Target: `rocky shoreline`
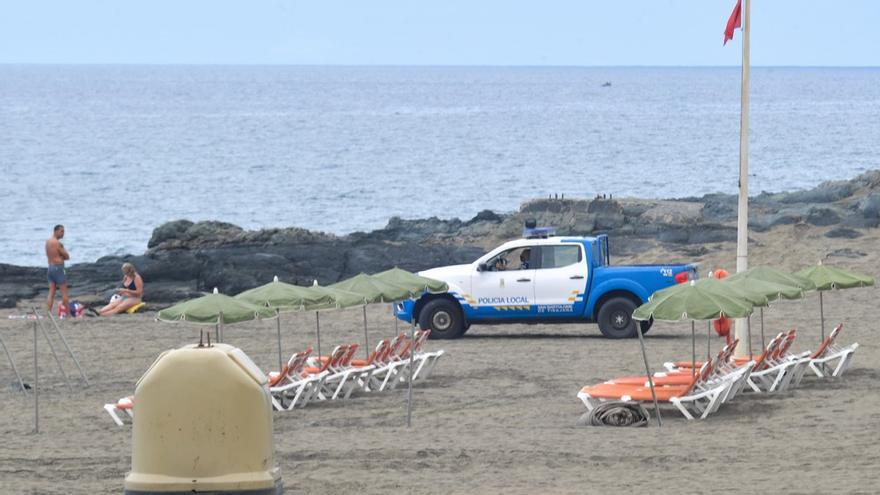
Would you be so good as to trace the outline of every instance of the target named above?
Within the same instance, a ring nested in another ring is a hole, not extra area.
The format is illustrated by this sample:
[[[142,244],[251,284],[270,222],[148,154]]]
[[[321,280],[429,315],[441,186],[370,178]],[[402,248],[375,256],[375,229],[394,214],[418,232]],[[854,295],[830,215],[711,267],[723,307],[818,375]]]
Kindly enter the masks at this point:
[[[540,225],[554,226],[560,235],[581,235],[610,234],[613,256],[631,261],[658,246],[681,257],[656,261],[690,261],[723,248],[736,240],[736,195],[712,194],[703,196],[668,200],[600,197],[589,199],[538,199],[525,202],[516,213],[497,213],[486,210],[469,220],[432,218],[407,221],[393,216],[383,229],[340,236],[294,228],[248,231],[229,223],[179,220],[156,227],[144,254],[106,257],[93,262],[69,266],[72,297],[82,300],[104,300],[119,282],[121,262],[132,261],[146,280],[145,301],[161,307],[215,288],[231,294],[266,283],[276,275],[282,280],[307,286],[317,279],[323,286],[362,272],[376,272],[395,266],[415,271],[441,265],[470,262],[491,247],[521,235],[524,220],[534,217]],[[750,230],[758,234],[785,228],[818,229],[828,238],[857,238],[880,225],[880,170],[873,170],[847,181],[826,182],[810,190],[781,193],[763,193],[750,199]],[[0,264],[0,308],[13,307],[20,301],[39,297],[46,293],[45,268]]]

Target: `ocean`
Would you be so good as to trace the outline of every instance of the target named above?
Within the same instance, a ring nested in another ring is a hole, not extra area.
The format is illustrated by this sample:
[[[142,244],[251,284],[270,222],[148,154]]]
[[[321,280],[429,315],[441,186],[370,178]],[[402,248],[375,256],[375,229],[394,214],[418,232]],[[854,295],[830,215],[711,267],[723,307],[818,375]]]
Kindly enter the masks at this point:
[[[391,216],[469,218],[481,210],[513,211],[525,200],[554,194],[588,198],[600,194],[661,198],[737,192],[740,73],[736,68],[422,67],[230,66],[90,66],[0,65],[0,263],[44,266],[43,243],[56,223],[66,224],[65,244],[74,263],[91,261],[108,254],[143,253],[154,227],[173,219],[227,221],[249,229],[294,226],[340,234],[382,228]],[[880,165],[880,68],[753,68],[751,85],[750,188],[752,194],[812,187],[825,180],[846,179]]]

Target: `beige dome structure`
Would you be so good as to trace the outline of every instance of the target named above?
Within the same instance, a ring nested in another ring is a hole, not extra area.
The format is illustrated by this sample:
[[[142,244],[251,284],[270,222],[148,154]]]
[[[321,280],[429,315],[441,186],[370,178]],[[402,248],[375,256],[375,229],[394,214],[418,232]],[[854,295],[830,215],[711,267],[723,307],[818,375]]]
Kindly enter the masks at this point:
[[[209,346],[191,345],[163,353],[139,380],[135,393],[132,447],[132,469],[125,480],[125,493],[132,495],[197,493],[201,492],[258,495],[282,494],[283,489],[280,473],[274,461],[272,408],[264,374],[240,349],[224,344]]]

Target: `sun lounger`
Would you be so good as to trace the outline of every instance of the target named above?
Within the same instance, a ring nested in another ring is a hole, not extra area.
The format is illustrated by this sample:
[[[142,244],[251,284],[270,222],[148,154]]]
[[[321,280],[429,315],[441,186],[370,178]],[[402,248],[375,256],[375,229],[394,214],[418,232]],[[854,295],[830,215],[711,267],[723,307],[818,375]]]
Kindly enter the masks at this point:
[[[398,370],[397,357],[401,349],[407,343],[406,334],[402,332],[392,339],[384,356],[378,356],[374,363],[375,367],[369,378],[366,390],[371,391],[384,391],[395,376]]]
[[[369,391],[370,378],[376,368],[376,364],[387,355],[388,350],[390,343],[387,339],[383,339],[377,345],[373,352],[365,360],[357,359],[351,359],[348,364],[348,367],[340,371],[343,375],[336,389],[333,394],[332,398],[338,398],[342,392],[342,398],[347,399],[354,391],[358,390]]]
[[[133,412],[134,400],[134,396],[130,396],[119,399],[115,404],[105,404],[104,408],[118,426],[124,426],[124,423],[122,414],[123,412],[132,420],[134,416]]]
[[[350,365],[359,346],[357,343],[348,345],[346,351],[341,358],[331,362],[327,369],[329,373],[325,378],[320,387],[317,393],[317,398],[323,400],[329,399],[333,400],[337,399],[349,377],[356,371]]]
[[[702,418],[715,411],[719,405],[728,383],[711,384],[705,381],[712,372],[712,361],[703,365],[700,371],[692,380],[690,384],[684,385],[658,386],[653,388],[658,402],[672,404],[688,419],[694,419],[694,414],[698,414]],[[599,385],[582,388],[578,396],[590,412],[600,403],[609,400],[630,401],[651,403],[653,399],[651,388],[643,386],[621,385],[613,383],[605,383]],[[703,387],[697,386],[703,381]]]
[[[654,373],[652,377],[655,386],[682,385],[688,385],[692,380],[695,370],[691,368],[685,368],[683,369],[674,369],[670,371]],[[719,377],[733,371],[736,367],[731,367],[728,363],[730,360],[737,341],[723,347],[714,360],[715,365],[711,379]],[[646,375],[639,375],[637,376],[629,376],[614,378],[608,382],[624,385],[650,386]]]
[[[270,373],[268,377],[268,384],[273,406],[277,410],[290,410],[297,406],[304,407],[315,394],[315,388],[319,386],[326,373],[322,372],[312,373],[306,373],[305,365],[313,349],[309,348],[292,356],[280,373]]]
[[[735,343],[722,349],[714,359],[704,363],[699,371],[694,374],[691,369],[684,370],[670,374],[662,374],[655,380],[655,391],[658,402],[672,403],[689,421],[698,416],[702,419],[714,412],[724,403],[734,398],[744,387],[755,363],[751,361],[741,365],[730,365],[730,355],[735,347]],[[592,387],[583,387],[578,396],[590,411],[600,403],[609,400],[652,402],[651,390],[645,376],[617,379]]]
[[[858,342],[845,347],[835,346],[835,342],[844,325],[841,323],[833,330],[816,351],[809,358],[809,367],[818,377],[823,378],[828,377],[828,371],[826,365],[835,361],[839,361],[837,365],[831,373],[831,376],[836,377],[840,376],[848,369],[855,351],[859,346]]]
[[[276,397],[284,410],[290,410],[297,406],[304,407],[321,392],[326,378],[332,373],[329,369],[347,354],[349,347],[345,345],[335,346],[330,355],[330,359],[326,360],[319,366],[304,366],[297,374],[294,370],[288,372],[293,380],[291,384],[278,387],[270,388],[270,392]],[[284,404],[289,400],[289,404]]]
[[[430,376],[438,360],[446,354],[443,349],[431,352],[424,351],[423,347],[430,334],[431,330],[419,330],[417,332],[414,358],[416,362],[416,368],[413,374],[412,380],[426,379]]]
[[[795,369],[800,361],[794,356],[788,355],[788,350],[791,346],[796,336],[796,331],[793,329],[788,332],[778,334],[771,342],[756,362],[756,365],[749,378],[748,383],[754,392],[775,392],[787,389],[795,373]]]

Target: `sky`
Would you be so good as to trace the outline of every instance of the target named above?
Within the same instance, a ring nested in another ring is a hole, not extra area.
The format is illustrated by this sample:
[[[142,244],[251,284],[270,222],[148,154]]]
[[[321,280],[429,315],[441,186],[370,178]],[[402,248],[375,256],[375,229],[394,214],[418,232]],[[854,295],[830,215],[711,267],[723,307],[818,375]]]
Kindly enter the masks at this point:
[[[237,0],[0,0],[0,63],[131,64],[315,64],[338,65],[456,65],[711,66],[740,65],[741,36],[722,48],[722,32],[736,0],[411,0]],[[758,66],[880,66],[880,0],[752,0],[751,62]]]

